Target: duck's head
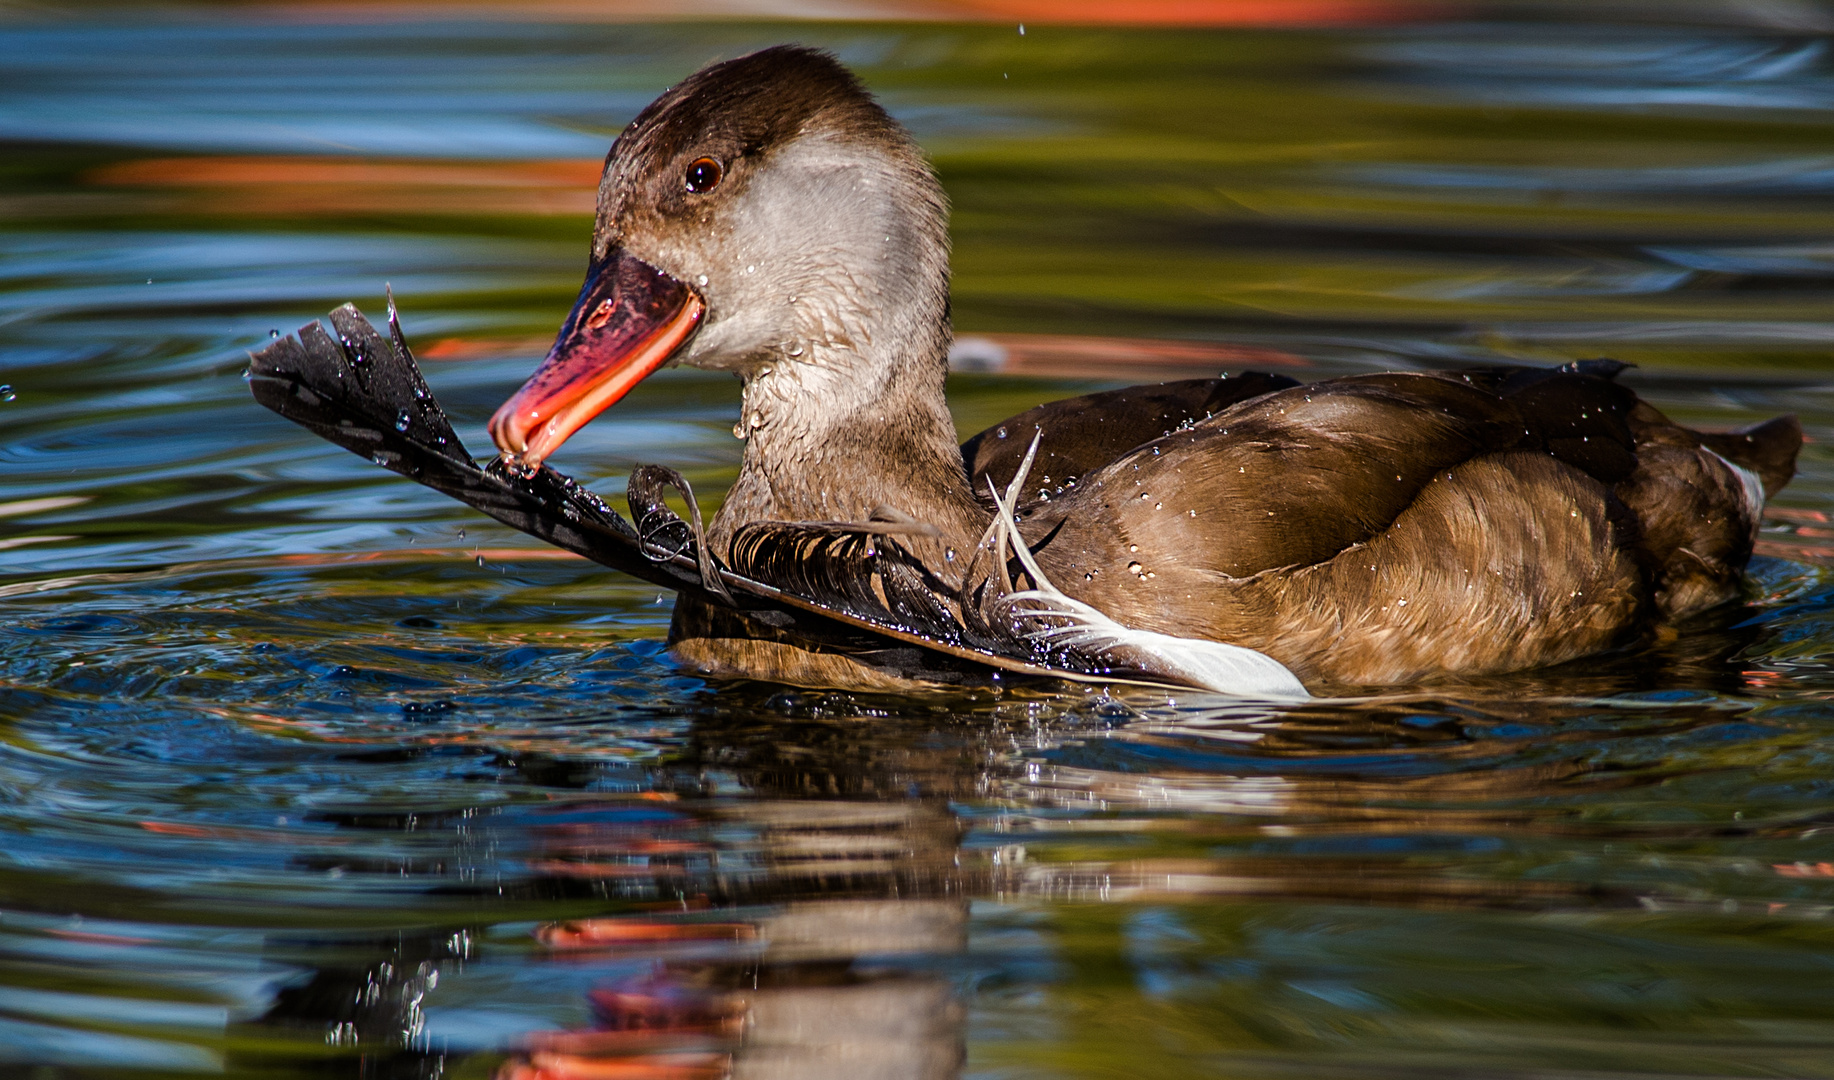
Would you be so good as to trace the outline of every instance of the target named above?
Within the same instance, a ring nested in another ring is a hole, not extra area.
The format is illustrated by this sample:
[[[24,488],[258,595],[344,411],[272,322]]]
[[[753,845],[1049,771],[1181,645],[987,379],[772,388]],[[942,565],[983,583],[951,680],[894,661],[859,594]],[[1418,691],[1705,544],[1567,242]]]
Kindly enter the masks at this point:
[[[890,349],[940,363],[947,346],[947,217],[945,196],[913,140],[838,62],[823,52],[784,45],[704,68],[650,104],[614,142],[603,170],[590,265],[581,292],[547,359],[490,421],[491,435],[503,453],[535,465],[652,371],[671,361],[754,376],[775,366],[827,371],[842,388],[884,379]]]

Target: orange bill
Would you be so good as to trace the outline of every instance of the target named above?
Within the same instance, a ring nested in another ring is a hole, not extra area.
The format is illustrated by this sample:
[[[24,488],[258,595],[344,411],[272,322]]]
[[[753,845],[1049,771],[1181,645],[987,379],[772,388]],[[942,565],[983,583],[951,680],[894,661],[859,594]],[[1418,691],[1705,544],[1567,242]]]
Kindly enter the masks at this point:
[[[641,260],[615,249],[593,263],[574,307],[547,357],[523,386],[495,412],[488,428],[500,451],[528,466],[538,465],[592,418],[621,399],[639,382],[667,361],[696,330],[706,308],[691,288]]]

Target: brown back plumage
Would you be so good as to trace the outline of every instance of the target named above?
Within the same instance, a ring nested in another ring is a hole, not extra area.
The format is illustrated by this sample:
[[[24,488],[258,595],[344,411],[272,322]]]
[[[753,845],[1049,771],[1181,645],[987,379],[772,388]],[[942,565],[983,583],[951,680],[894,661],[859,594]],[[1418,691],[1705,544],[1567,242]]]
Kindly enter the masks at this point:
[[[1772,491],[1792,474],[1800,427],[1788,416],[1742,432],[1707,436],[1674,424],[1613,379],[1623,365],[1591,361],[1559,368],[1477,368],[1446,373],[1355,376],[1249,394],[1206,419],[1194,415],[1205,381],[1114,392],[1040,406],[1003,423],[1009,438],[990,444],[991,429],[965,444],[977,485],[1010,474],[1014,434],[1040,430],[1066,448],[1051,459],[1086,468],[1072,490],[1030,492],[1024,528],[1045,571],[1062,589],[1130,626],[1227,641],[1266,651],[1303,675],[1351,683],[1387,683],[1442,671],[1491,672],[1584,655],[1632,638],[1655,619],[1676,617],[1734,598],[1762,506],[1731,465],[1753,470]],[[1183,402],[1185,423],[1092,469],[1074,456],[1083,432],[1137,431],[1174,413]]]

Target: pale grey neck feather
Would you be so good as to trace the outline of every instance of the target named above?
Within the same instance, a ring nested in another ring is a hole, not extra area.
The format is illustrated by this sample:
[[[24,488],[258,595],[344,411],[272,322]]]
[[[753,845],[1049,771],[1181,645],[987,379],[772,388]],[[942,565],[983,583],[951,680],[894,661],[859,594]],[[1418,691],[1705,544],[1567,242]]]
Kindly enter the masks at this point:
[[[861,393],[863,380],[849,379],[858,362],[850,355],[828,367],[815,364],[763,370],[749,378],[738,428],[748,438],[741,473],[712,527],[716,550],[726,545],[733,531],[748,521],[866,521],[883,506],[937,527],[942,537],[934,543],[912,541],[909,545],[946,578],[950,547],[966,555],[988,518],[969,492],[951,419],[943,402],[940,360],[927,372],[917,363],[904,363],[872,393]]]
[[[946,350],[948,253],[946,200],[915,148],[857,141],[837,133],[810,133],[770,152],[746,179],[747,188],[718,213],[657,247],[657,265],[698,285],[709,305],[708,322],[679,358],[691,366],[741,371],[786,360],[805,360],[811,348],[825,347],[827,365],[850,353],[883,369],[884,353]]]
[[[945,198],[916,148],[855,141],[842,134],[811,133],[773,151],[720,222],[658,252],[659,264],[699,286],[709,302],[708,321],[680,358],[687,365],[736,371],[746,382],[738,433],[748,440],[741,476],[713,525],[713,543],[724,548],[736,527],[752,520],[863,520],[880,504],[932,523],[951,538],[977,535],[987,519],[969,493],[943,391],[947,346],[948,243]]]

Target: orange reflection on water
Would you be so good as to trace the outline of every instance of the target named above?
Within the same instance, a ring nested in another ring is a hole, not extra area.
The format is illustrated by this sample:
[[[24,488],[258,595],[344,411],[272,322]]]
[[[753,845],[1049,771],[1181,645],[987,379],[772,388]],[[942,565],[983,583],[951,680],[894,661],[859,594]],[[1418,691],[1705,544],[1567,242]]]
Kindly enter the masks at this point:
[[[93,186],[189,190],[208,195],[183,208],[198,212],[268,215],[367,213],[458,215],[592,215],[601,165],[597,160],[560,160],[473,162],[378,160],[325,156],[202,156],[146,159],[111,164],[89,172],[83,179]]]
[[[1122,5],[1102,0],[955,0],[945,6],[982,18],[1021,19],[1041,24],[1049,23],[1211,26],[1339,26],[1380,24],[1440,18],[1452,13],[1450,4],[1420,2],[1416,0],[1148,0]]]
[[[1444,0],[1137,0],[1129,5],[1095,0],[837,0],[816,4],[801,0],[752,0],[738,5],[727,0],[539,0],[511,5],[500,0],[401,0],[380,4],[362,0],[318,0],[272,6],[304,16],[372,19],[492,16],[512,11],[521,17],[608,23],[636,21],[745,17],[868,20],[1023,21],[1038,24],[1205,26],[1341,26],[1376,25],[1448,18],[1461,13],[1465,6]]]
[[[1166,377],[1214,376],[1222,369],[1306,367],[1309,362],[1294,353],[1268,347],[1197,341],[1066,335],[1012,334],[962,335],[950,357],[953,369],[1060,378],[1117,378],[1117,368],[1124,368],[1129,379],[1163,373]]]
[[[1791,864],[1773,864],[1773,868],[1779,875],[1787,877],[1834,877],[1834,863],[1822,862],[1810,864],[1803,861]]]

